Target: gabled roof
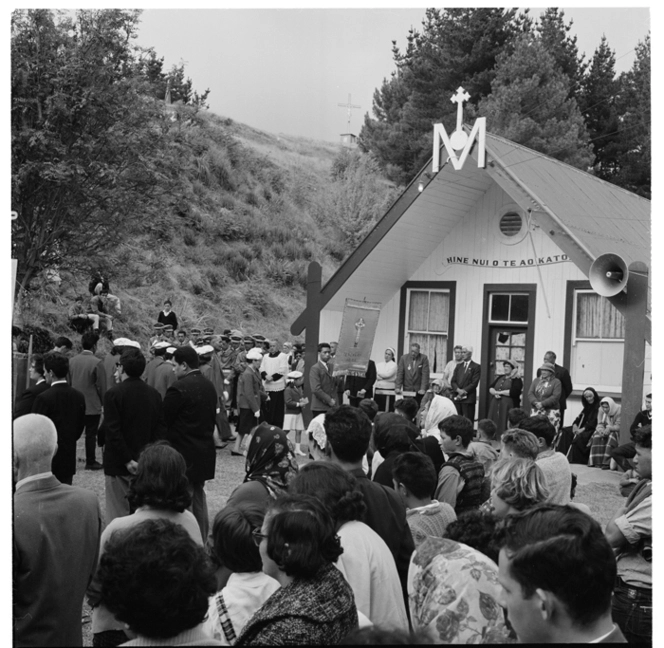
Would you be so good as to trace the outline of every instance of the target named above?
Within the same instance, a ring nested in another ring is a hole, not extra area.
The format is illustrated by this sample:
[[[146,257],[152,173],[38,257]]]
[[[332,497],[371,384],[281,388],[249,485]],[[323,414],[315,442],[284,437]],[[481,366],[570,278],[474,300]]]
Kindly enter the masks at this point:
[[[651,233],[650,220],[651,206],[650,201],[545,155],[491,134],[486,133],[487,167],[479,170],[470,158],[462,170],[456,171],[448,162],[434,176],[429,172],[431,161],[410,184],[366,237],[323,287],[321,293],[321,306],[342,311],[346,297],[386,303],[429,257],[445,237],[495,181],[525,210],[532,210],[532,218],[587,276],[592,261],[603,253],[615,253],[623,257],[628,265],[633,261],[643,261],[649,268]],[[303,318],[298,318],[291,330],[297,329]],[[425,186],[422,192],[417,189],[420,182]]]

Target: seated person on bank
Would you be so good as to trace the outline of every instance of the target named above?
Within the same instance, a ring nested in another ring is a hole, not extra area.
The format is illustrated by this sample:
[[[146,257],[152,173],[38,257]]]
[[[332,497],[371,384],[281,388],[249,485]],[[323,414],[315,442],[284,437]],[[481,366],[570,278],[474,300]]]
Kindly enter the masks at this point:
[[[100,319],[99,315],[88,311],[91,310],[85,306],[83,296],[77,295],[74,302],[69,308],[68,314],[70,323],[76,331],[81,332],[91,324],[93,332],[98,332]]]

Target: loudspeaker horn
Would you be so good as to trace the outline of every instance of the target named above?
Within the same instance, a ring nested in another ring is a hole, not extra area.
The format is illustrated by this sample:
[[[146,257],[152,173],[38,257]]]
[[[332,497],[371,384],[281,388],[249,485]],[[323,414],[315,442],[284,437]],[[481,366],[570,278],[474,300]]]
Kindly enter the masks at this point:
[[[599,256],[592,264],[589,273],[589,280],[592,287],[595,292],[604,297],[611,297],[617,295],[625,289],[628,281],[629,271],[625,262],[618,254],[608,253]]]

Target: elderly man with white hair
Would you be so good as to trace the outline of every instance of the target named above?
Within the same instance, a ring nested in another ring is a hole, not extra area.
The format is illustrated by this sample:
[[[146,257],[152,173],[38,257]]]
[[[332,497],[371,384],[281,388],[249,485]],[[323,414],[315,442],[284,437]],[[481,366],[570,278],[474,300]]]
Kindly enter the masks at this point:
[[[453,398],[458,414],[467,418],[473,423],[475,419],[475,411],[477,399],[477,389],[479,384],[481,373],[481,369],[480,365],[472,361],[473,347],[465,344],[462,349],[462,361],[457,364],[452,377],[451,383],[453,394]]]
[[[51,462],[57,447],[57,432],[54,424],[48,417],[37,414],[28,414],[14,420],[13,442],[14,446],[13,465],[16,484],[14,499],[13,584],[13,614],[14,644],[21,646],[82,646],[82,607],[84,595],[96,568],[102,524],[101,512],[96,495],[91,491],[61,483],[51,472]]]

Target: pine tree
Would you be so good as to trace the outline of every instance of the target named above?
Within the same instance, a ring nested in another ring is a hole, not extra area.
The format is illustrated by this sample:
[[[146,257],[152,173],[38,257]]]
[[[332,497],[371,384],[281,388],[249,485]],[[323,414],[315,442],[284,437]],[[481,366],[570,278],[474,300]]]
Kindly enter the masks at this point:
[[[584,56],[579,56],[577,44],[577,37],[568,35],[574,22],[572,20],[566,25],[564,21],[564,11],[554,8],[548,8],[541,16],[535,28],[535,32],[539,35],[540,41],[548,53],[552,55],[559,70],[571,80],[569,97],[575,96],[580,86],[587,65],[583,62]]]
[[[491,94],[480,103],[478,113],[487,117],[487,130],[585,170],[589,168],[592,161],[592,155],[583,119],[575,100],[569,98],[570,80],[558,67],[553,56],[549,54],[539,39],[531,35],[524,35],[518,40],[513,54],[499,57]]]
[[[455,125],[456,105],[449,100],[461,84],[471,96],[470,104],[475,105],[490,92],[497,56],[502,52],[510,52],[518,35],[531,29],[531,22],[526,14],[517,14],[517,10],[481,8],[477,9],[427,9],[421,33],[414,29],[409,32],[407,46],[402,54],[394,44],[393,55],[397,69],[374,95],[373,119],[367,113],[360,137],[360,145],[363,150],[373,152],[394,181],[403,183],[411,179],[430,157],[432,124],[443,122],[448,129]]]
[[[620,168],[613,178],[616,184],[650,199],[651,193],[651,46],[650,35],[636,46],[636,56],[632,69],[628,72],[621,75],[618,108],[620,116],[620,144],[622,151],[619,164]]]
[[[593,168],[596,175],[603,179],[612,181],[620,169],[621,144],[620,121],[616,106],[619,90],[619,84],[615,71],[615,56],[608,44],[607,39],[603,36],[599,46],[595,51],[586,75],[581,83],[580,106],[591,141],[594,155]]]

